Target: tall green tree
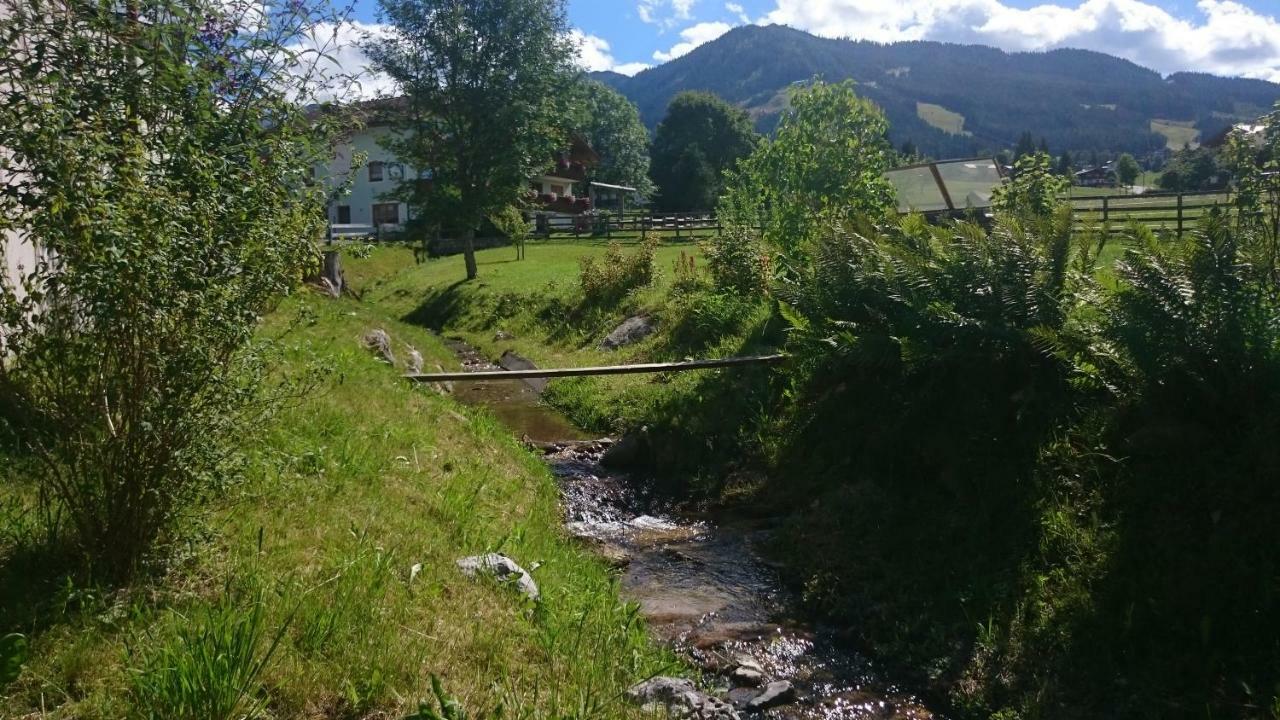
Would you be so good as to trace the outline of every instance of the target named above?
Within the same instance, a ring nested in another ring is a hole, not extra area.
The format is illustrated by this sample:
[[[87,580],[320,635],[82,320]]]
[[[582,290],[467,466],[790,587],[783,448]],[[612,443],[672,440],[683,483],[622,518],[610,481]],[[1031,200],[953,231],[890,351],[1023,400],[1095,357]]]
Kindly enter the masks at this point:
[[[1124,153],[1117,160],[1115,166],[1115,170],[1118,180],[1122,186],[1128,187],[1134,185],[1141,172],[1141,169],[1134,157],[1128,153]]]
[[[1031,133],[1028,131],[1022,133],[1015,147],[1013,159],[1015,162],[1025,156],[1033,155],[1038,151]]]
[[[664,119],[657,128],[652,147],[651,176],[659,188],[655,204],[658,208],[671,211],[706,209],[715,206],[723,188],[723,174],[755,148],[757,138],[746,112],[707,92],[683,92],[671,101]]]
[[[600,163],[589,171],[591,180],[633,187],[643,196],[651,196],[655,188],[650,177],[649,134],[642,122],[637,107],[615,90],[597,81],[586,79],[575,86],[571,125],[572,130],[582,136],[600,157]]]
[[[414,230],[421,232],[432,224],[460,232],[463,239],[467,279],[477,276],[474,248],[475,231],[487,217],[520,200],[530,177],[547,166],[556,150],[565,144],[563,126],[574,70],[575,51],[569,37],[564,0],[380,0],[381,17],[393,27],[390,37],[365,44],[374,68],[387,74],[405,95],[406,107],[395,131],[386,141],[387,148],[421,171],[430,172],[430,179],[403,184],[397,193],[415,212]]]
[[[720,215],[726,223],[745,226],[763,225],[764,240],[797,258],[805,255],[816,230],[834,214],[843,217],[853,215],[878,216],[893,207],[893,189],[883,176],[895,155],[887,137],[888,123],[877,106],[856,95],[852,81],[835,84],[818,82],[795,92],[772,140],[764,139],[730,176],[730,182],[720,204]]]

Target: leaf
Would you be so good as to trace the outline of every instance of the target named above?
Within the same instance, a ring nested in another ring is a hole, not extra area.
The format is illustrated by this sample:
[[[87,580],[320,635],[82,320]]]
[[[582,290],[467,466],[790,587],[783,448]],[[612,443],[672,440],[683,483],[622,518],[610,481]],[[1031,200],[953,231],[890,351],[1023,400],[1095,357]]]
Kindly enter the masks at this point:
[[[790,305],[781,301],[777,302],[779,313],[787,322],[792,328],[801,332],[808,332],[811,326],[809,322],[800,312]]]
[[[0,689],[16,680],[20,674],[23,666],[29,658],[29,648],[27,638],[20,634],[13,633],[0,637]]]

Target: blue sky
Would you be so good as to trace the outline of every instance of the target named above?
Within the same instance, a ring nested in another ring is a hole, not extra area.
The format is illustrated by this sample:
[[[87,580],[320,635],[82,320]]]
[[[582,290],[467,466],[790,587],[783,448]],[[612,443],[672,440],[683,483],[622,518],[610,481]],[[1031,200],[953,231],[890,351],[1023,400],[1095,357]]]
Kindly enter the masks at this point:
[[[631,74],[681,55],[739,25],[751,23],[781,23],[823,36],[861,38],[885,42],[918,39],[985,44],[1011,51],[1075,47],[1096,50],[1123,57],[1163,73],[1192,70],[1280,81],[1280,0],[966,0],[569,0],[569,16],[582,50],[581,63],[590,70],[612,70]],[[377,31],[377,0],[355,0],[359,32]],[[362,59],[357,52],[343,53],[343,66],[358,65]]]

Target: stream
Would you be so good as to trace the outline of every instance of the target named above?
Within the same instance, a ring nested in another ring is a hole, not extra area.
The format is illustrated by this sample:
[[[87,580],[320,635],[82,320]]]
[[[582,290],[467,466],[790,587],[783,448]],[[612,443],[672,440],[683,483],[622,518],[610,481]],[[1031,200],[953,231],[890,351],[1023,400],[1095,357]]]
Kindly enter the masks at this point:
[[[875,664],[840,641],[835,632],[805,621],[798,611],[799,604],[760,550],[771,534],[770,522],[723,516],[688,515],[649,492],[644,479],[606,469],[599,461],[612,441],[589,438],[540,399],[538,381],[454,382],[453,393],[459,401],[488,408],[520,438],[542,451],[560,486],[566,529],[594,547],[619,570],[624,598],[638,604],[652,631],[705,674],[703,691],[733,704],[744,716],[793,719],[941,718],[910,693],[894,684]],[[791,690],[772,708],[751,710],[748,705],[769,683],[788,682]],[[455,341],[450,344],[468,370],[499,369],[467,345]]]

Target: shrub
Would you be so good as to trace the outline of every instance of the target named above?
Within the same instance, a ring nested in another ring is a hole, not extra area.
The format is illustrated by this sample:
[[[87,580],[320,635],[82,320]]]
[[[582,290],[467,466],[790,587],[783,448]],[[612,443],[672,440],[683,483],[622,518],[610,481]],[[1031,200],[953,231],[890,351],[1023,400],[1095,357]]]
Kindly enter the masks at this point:
[[[676,293],[687,293],[695,291],[704,286],[703,278],[697,265],[696,256],[682,251],[680,255],[673,263],[673,273],[672,290]]]
[[[730,227],[721,235],[711,239],[702,246],[707,259],[707,266],[715,287],[721,291],[745,295],[759,295],[764,293],[768,286],[771,263],[769,257],[754,231],[739,227]]]
[[[192,502],[208,492],[236,455],[235,445],[270,406],[259,391],[265,353],[250,346],[260,314],[296,282],[316,253],[311,242],[321,228],[324,188],[310,181],[310,169],[328,156],[322,133],[293,100],[309,91],[294,72],[296,58],[282,49],[310,26],[313,12],[300,2],[273,11],[268,20],[247,22],[262,7],[250,1],[163,0],[144,4],[154,23],[122,15],[110,4],[59,5],[56,11],[22,0],[3,0],[0,38],[41,38],[33,53],[0,53],[0,143],[15,174],[0,188],[0,231],[15,232],[44,251],[46,259],[25,270],[20,289],[0,284],[0,358],[0,402],[17,443],[39,460],[33,477],[46,501],[62,511],[82,552],[106,575],[128,575]]]
[[[610,243],[601,262],[587,255],[580,260],[580,284],[585,304],[593,306],[614,306],[631,291],[652,284],[656,274],[654,259],[657,241],[647,241],[640,244],[634,253],[626,255],[618,243]]]

